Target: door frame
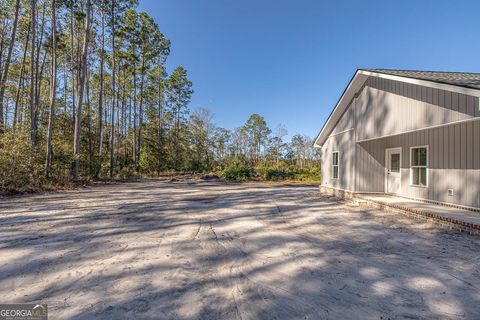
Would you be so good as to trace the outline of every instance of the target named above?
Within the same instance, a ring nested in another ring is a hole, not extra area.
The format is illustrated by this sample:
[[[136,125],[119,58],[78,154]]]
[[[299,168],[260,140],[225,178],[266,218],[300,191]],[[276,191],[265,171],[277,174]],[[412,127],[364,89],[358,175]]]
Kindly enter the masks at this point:
[[[402,147],[394,147],[392,148],[386,148],[385,151],[385,158],[384,179],[384,191],[385,193],[394,194],[400,194],[402,187]],[[389,163],[388,165],[389,159],[389,152],[392,151],[398,151],[400,155],[400,188],[399,186],[400,191],[397,193],[387,192],[388,187],[388,169]]]

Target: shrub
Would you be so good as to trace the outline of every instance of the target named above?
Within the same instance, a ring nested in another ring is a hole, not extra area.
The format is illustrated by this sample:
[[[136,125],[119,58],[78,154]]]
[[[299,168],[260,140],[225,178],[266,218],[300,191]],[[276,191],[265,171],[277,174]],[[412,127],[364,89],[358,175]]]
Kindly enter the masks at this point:
[[[227,165],[221,170],[216,172],[224,179],[230,181],[243,181],[250,180],[254,175],[254,170],[246,164],[244,160],[240,158],[230,158],[228,162],[224,163]]]
[[[278,168],[269,168],[266,170],[265,179],[267,180],[276,181],[285,180],[293,178],[294,174],[286,169]]]
[[[42,158],[38,156],[38,153],[34,151],[30,145],[28,131],[15,133],[10,132],[6,132],[0,136],[0,192],[20,190],[36,189],[45,182],[42,162]]]
[[[321,173],[319,167],[315,166],[312,166],[312,167],[300,169],[296,170],[293,176],[293,179],[299,181],[320,181],[321,179]]]
[[[138,178],[139,176],[135,169],[134,165],[130,165],[120,168],[120,169],[115,177],[121,179]]]
[[[255,179],[274,181],[290,180],[316,182],[320,181],[320,171],[319,167],[314,165],[302,168],[301,169],[293,163],[289,163],[285,161],[273,162],[259,162],[254,167],[250,166],[247,162],[241,159],[232,158],[226,164],[225,169],[217,168],[216,172],[223,178],[226,180],[235,181],[243,181]]]
[[[229,167],[223,170],[220,174],[225,180],[232,181],[244,181],[249,180],[251,179],[253,175],[253,170],[249,167],[245,166],[241,166],[239,167]]]

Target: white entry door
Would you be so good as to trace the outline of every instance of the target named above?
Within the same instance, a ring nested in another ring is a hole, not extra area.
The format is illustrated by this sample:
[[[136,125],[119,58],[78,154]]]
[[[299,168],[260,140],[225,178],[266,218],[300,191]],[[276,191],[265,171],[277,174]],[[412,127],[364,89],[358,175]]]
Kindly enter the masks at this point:
[[[401,148],[386,149],[386,192],[396,194],[400,193],[401,185]]]

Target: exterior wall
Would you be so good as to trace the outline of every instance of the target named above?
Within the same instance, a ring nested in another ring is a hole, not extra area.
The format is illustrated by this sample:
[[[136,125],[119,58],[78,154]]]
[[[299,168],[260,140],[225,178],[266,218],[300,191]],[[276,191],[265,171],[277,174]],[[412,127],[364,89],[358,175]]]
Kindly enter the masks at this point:
[[[356,179],[355,191],[360,192],[384,192],[385,179],[384,160],[382,162],[381,160],[385,153],[383,146],[377,142],[366,142],[362,144],[356,144],[356,171],[353,173],[356,175]]]
[[[352,105],[354,104],[354,100],[353,102],[351,102],[338,122],[330,135],[333,135],[346,130],[353,129],[354,129],[355,125],[355,109]]]
[[[354,178],[355,146],[354,133],[353,129],[348,131],[330,136],[322,147],[322,186],[346,190],[353,190],[354,186]],[[335,150],[339,152],[339,179],[333,179],[332,174],[332,154]]]
[[[365,87],[360,93],[356,103],[357,141],[387,136],[404,132],[448,123],[480,116],[479,101],[474,97],[447,91],[385,79],[370,77],[367,81]]]
[[[476,207],[480,207],[480,119],[479,98],[442,90],[390,80],[371,77],[353,100],[322,147],[322,186],[357,192],[385,192],[385,148],[402,147],[402,157],[401,172],[402,182],[401,195]],[[429,145],[428,188],[410,186],[410,146]],[[340,151],[340,176],[338,180],[332,179],[332,151]],[[454,189],[454,196],[448,196],[448,189]],[[422,130],[421,129],[435,126],[439,127]]]
[[[475,207],[480,207],[480,119],[474,121],[461,123],[390,137],[359,143],[358,145],[363,151],[357,154],[366,154],[374,160],[368,162],[358,157],[357,161],[364,163],[364,167],[359,166],[357,175],[368,174],[367,177],[372,177],[366,188],[359,184],[357,191],[378,191],[372,188],[382,185],[378,190],[382,191],[385,179],[385,148],[402,147],[401,174],[401,195],[411,197],[458,204]],[[410,147],[428,145],[428,188],[410,186]],[[448,189],[454,189],[454,196],[448,196]]]

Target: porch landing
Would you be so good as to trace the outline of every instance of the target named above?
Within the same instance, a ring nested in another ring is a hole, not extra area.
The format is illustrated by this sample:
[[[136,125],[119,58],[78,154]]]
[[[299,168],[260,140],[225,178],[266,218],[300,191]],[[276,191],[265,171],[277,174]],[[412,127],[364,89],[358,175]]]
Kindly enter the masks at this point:
[[[460,208],[456,207],[414,200],[396,196],[383,194],[355,194],[355,200],[361,204],[362,200],[374,205],[378,205],[385,209],[392,209],[395,211],[401,211],[417,217],[422,217],[447,227],[474,234],[480,235],[480,212]]]

